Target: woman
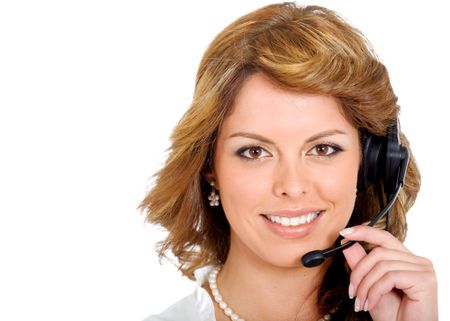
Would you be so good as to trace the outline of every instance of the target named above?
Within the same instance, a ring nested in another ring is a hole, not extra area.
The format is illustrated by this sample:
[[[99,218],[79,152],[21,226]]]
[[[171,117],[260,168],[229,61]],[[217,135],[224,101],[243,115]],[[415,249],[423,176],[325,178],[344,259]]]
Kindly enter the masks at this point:
[[[149,222],[162,225],[170,232],[158,251],[163,257],[169,250],[179,259],[181,273],[201,284],[193,294],[178,302],[158,316],[152,316],[147,320],[367,320],[384,321],[437,320],[437,288],[434,270],[430,260],[413,255],[402,243],[406,233],[405,215],[414,202],[420,186],[420,176],[414,158],[410,157],[403,187],[391,210],[389,224],[384,217],[376,227],[365,226],[385,205],[386,195],[381,180],[360,185],[366,134],[384,138],[398,121],[397,99],[391,87],[387,71],[362,35],[332,11],[317,6],[299,7],[291,2],[267,6],[238,19],[219,34],[210,45],[200,63],[192,105],[173,132],[171,152],[165,165],[156,175],[156,183],[141,205]],[[339,235],[357,243],[333,256],[320,266],[308,269],[298,262],[307,252],[336,245]],[[402,145],[409,147],[405,136],[400,134]],[[208,274],[207,281],[197,271]],[[382,230],[388,224],[390,233]]]

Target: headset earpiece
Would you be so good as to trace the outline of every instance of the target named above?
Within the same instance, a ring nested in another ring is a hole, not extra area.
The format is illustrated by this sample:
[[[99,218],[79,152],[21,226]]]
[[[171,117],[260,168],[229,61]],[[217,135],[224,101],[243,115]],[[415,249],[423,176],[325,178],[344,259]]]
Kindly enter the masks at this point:
[[[364,190],[369,184],[377,181],[377,178],[381,178],[382,174],[382,169],[384,166],[384,158],[386,146],[385,139],[384,137],[376,136],[365,131],[361,131],[362,157],[362,164],[360,168],[358,182],[358,191]]]
[[[358,191],[362,190],[372,183],[383,183],[385,193],[389,195],[396,191],[399,185],[403,184],[403,180],[405,175],[409,157],[408,150],[400,144],[398,125],[396,124],[389,128],[387,136],[378,136],[371,134],[366,131],[361,131],[362,153],[362,165],[360,169],[358,181]]]
[[[409,159],[409,153],[407,148],[401,145],[399,132],[397,123],[396,125],[390,127],[387,138],[386,161],[385,171],[384,176],[384,188],[387,195],[393,194],[398,188],[401,184],[403,187],[403,183]]]

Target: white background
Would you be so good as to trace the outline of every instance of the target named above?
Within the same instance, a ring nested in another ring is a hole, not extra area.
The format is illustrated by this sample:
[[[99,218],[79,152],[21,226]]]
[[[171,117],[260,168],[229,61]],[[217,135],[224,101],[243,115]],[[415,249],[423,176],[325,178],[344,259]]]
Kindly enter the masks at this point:
[[[269,2],[265,1],[101,1],[97,0],[59,1],[11,1],[0,2],[0,320],[140,320],[150,313],[155,313],[189,292],[193,284],[180,277],[171,264],[159,265],[152,246],[164,234],[143,224],[144,218],[136,209],[144,195],[151,176],[163,162],[170,132],[190,103],[197,66],[206,47],[217,33],[236,18]],[[316,1],[339,12],[366,34],[390,72],[394,88],[400,99],[402,128],[409,138],[423,176],[423,187],[416,204],[409,214],[409,233],[407,244],[411,250],[434,261],[439,280],[441,320],[450,320],[449,253],[444,244],[448,242],[448,183],[449,179],[448,88],[449,63],[448,32],[450,25],[447,12],[438,1],[417,2],[371,1]]]

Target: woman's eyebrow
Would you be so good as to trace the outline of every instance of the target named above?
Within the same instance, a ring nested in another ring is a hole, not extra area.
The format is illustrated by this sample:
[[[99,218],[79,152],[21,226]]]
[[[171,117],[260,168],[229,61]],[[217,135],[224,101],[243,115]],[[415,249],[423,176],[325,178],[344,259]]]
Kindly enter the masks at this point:
[[[336,135],[347,135],[347,133],[337,129],[333,129],[331,130],[327,130],[314,135],[310,137],[306,140],[306,143],[310,143],[323,138]]]
[[[265,137],[254,133],[244,132],[238,132],[231,134],[228,138],[228,139],[236,137],[241,137],[253,139],[258,140],[264,143],[268,144],[275,145],[275,143],[269,139]]]

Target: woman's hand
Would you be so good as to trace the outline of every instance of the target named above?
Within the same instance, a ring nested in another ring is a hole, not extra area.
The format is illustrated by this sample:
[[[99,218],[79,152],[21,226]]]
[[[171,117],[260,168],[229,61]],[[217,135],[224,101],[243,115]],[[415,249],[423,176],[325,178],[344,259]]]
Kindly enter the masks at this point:
[[[390,233],[367,226],[360,225],[340,231],[346,240],[363,241],[376,246],[368,255],[362,246],[358,243],[343,251],[345,257],[352,271],[350,279],[349,294],[351,298],[355,297],[355,311],[369,311],[374,321],[438,321],[437,296],[437,282],[432,263],[428,259],[414,255],[397,239]]]

